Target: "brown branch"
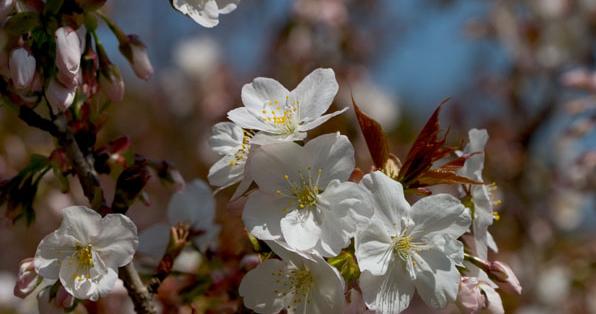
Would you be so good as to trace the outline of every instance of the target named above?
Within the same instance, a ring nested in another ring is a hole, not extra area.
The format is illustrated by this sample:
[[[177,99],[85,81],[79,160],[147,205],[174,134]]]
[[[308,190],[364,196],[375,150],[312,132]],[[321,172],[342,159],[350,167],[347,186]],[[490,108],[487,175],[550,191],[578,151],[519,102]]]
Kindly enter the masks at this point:
[[[151,279],[148,286],[149,293],[157,293],[160,285],[169,275],[172,271],[175,259],[178,257],[191,237],[190,225],[178,224],[170,228],[170,240],[167,249],[158,266],[155,274]]]
[[[137,271],[132,263],[131,263],[119,269],[119,277],[123,282],[134,305],[135,310],[137,313],[156,314],[157,312],[152,301],[152,296],[142,282]]]

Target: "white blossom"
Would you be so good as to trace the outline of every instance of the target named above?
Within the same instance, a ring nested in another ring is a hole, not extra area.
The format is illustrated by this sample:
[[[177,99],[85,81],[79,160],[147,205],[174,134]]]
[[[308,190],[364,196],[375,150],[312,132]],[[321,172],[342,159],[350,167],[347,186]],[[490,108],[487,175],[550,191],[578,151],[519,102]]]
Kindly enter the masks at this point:
[[[484,184],[476,184],[468,186],[471,195],[472,207],[472,230],[474,238],[474,249],[476,256],[483,260],[487,260],[487,246],[493,250],[497,251],[496,245],[492,237],[488,231],[488,227],[493,223],[493,211],[494,203],[490,189],[491,187]],[[478,181],[483,181],[482,174],[485,156],[484,149],[488,139],[488,134],[486,130],[471,129],[469,132],[469,143],[464,149],[463,154],[474,154],[466,160],[463,167],[458,172],[458,174]]]
[[[153,263],[159,261],[163,256],[166,250],[169,240],[170,228],[178,223],[186,224],[190,227],[191,233],[197,235],[190,237],[197,248],[204,252],[210,247],[215,248],[221,227],[215,223],[215,202],[211,190],[203,180],[194,180],[186,185],[184,189],[175,193],[170,200],[167,211],[168,224],[162,223],[153,226],[144,231],[140,235],[140,245],[138,251],[143,254],[153,259]]]
[[[222,188],[238,183],[244,178],[245,172],[245,166],[250,149],[250,143],[253,133],[248,130],[245,130],[233,123],[229,122],[220,122],[213,126],[212,131],[212,135],[209,140],[209,144],[214,151],[222,157],[209,169],[208,179],[210,184]]]
[[[210,28],[219,24],[219,15],[230,13],[236,9],[240,0],[173,0],[173,4],[174,8],[193,19],[197,23],[204,27]]]
[[[98,213],[86,207],[74,206],[64,209],[64,216],[61,226],[42,240],[37,249],[34,261],[36,272],[45,279],[52,280],[59,280],[68,293],[79,299],[86,299],[95,300],[111,291],[117,279],[118,268],[131,262],[138,243],[136,226],[129,218],[121,214],[109,214],[102,218]]]
[[[361,182],[373,195],[374,216],[369,226],[358,231],[355,238],[355,252],[361,272],[360,285],[366,303],[370,308],[382,313],[397,313],[407,308],[416,289],[427,305],[436,308],[443,308],[447,303],[456,299],[460,277],[456,265],[461,265],[463,261],[463,245],[456,239],[468,230],[470,219],[464,206],[453,196],[446,194],[440,194],[422,198],[411,207],[405,199],[402,184],[377,171],[365,176]]]
[[[249,165],[251,176],[258,185],[259,190],[250,194],[244,209],[243,220],[248,230],[258,238],[265,240],[283,240],[293,249],[303,251],[313,250],[324,256],[335,256],[346,246],[358,227],[367,224],[372,212],[366,201],[368,197],[366,191],[354,182],[345,182],[350,176],[354,168],[354,150],[347,137],[336,133],[319,136],[302,146],[292,142],[265,145],[256,149]]]
[[[271,241],[266,242],[281,259],[268,259],[246,274],[239,287],[239,293],[244,299],[245,306],[259,313],[277,313],[284,309],[289,313],[307,313],[312,314],[341,313],[345,303],[344,294],[344,282],[339,272],[322,258],[316,255],[307,255],[294,253]]]
[[[316,69],[311,73],[291,92],[274,79],[258,77],[252,83],[244,85],[241,95],[244,107],[237,108],[228,112],[228,118],[243,128],[260,131],[253,137],[252,142],[256,144],[265,144],[275,142],[302,140],[306,137],[306,132],[317,127],[331,118],[344,112],[348,108],[328,114],[323,115],[329,108],[338,90],[338,84],[332,69]]]

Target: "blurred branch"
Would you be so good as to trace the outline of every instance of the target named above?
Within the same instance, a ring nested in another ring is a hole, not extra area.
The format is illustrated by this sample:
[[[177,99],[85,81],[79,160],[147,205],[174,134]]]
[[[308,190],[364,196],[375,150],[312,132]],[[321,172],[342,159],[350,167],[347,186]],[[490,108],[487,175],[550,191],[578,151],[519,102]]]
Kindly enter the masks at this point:
[[[158,266],[156,273],[152,278],[148,286],[150,293],[157,293],[160,285],[167,277],[171,273],[175,260],[182,251],[183,250],[191,235],[190,226],[183,224],[179,224],[170,228],[170,240],[167,249]]]

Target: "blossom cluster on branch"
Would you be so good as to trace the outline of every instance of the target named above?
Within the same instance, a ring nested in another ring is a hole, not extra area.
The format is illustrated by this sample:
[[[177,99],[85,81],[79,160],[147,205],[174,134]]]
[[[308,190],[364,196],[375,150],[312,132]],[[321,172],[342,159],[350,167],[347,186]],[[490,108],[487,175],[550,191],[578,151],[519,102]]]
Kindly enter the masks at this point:
[[[432,309],[442,309],[453,303],[464,313],[483,312],[504,313],[500,292],[521,293],[521,287],[513,271],[503,262],[489,259],[489,250],[499,250],[488,229],[498,218],[495,184],[487,184],[483,176],[487,131],[471,129],[466,147],[448,147],[439,125],[440,105],[422,129],[403,161],[391,152],[380,124],[362,111],[353,98],[353,108],[374,164],[369,171],[357,168],[354,146],[349,137],[338,132],[311,137],[313,130],[350,109],[330,110],[340,87],[331,68],[316,68],[291,91],[274,79],[259,77],[241,88],[242,106],[227,112],[229,121],[214,124],[209,144],[220,157],[210,168],[207,179],[215,191],[199,178],[188,183],[168,162],[152,160],[131,151],[129,138],[121,136],[100,147],[96,137],[104,124],[108,106],[124,98],[124,83],[118,67],[112,63],[96,31],[102,21],[111,30],[136,76],[147,81],[154,72],[144,44],[136,35],[126,33],[100,10],[105,0],[0,1],[2,31],[7,40],[2,52],[9,60],[0,73],[1,101],[29,125],[51,134],[57,146],[49,156],[36,155],[17,175],[0,183],[0,204],[6,205],[6,216],[15,222],[23,218],[30,224],[36,216],[33,204],[41,178],[51,170],[64,192],[69,192],[69,178],[77,178],[90,205],[64,207],[62,224],[39,243],[34,257],[21,261],[15,295],[23,297],[36,293],[42,313],[51,309],[70,310],[85,302],[96,301],[110,293],[120,278],[138,313],[155,313],[154,296],[168,276],[176,272],[177,257],[195,249],[206,259],[213,259],[222,227],[217,224],[214,193],[238,184],[230,201],[243,202],[242,220],[247,232],[241,231],[253,245],[258,258],[246,258],[236,286],[245,307],[260,313],[326,313],[359,312],[398,313],[407,309],[416,293]],[[167,209],[168,224],[157,224],[137,234],[136,224],[125,214],[134,201],[147,199],[144,188],[151,175],[176,187]],[[171,1],[174,8],[207,28],[219,24],[219,15],[234,11],[239,0]],[[111,175],[116,178],[112,204],[108,203],[98,175]],[[217,285],[216,273],[199,280],[191,287],[195,294],[204,292],[203,285]],[[433,185],[452,185],[451,193],[435,193]],[[137,261],[147,276],[142,280],[132,260],[138,252]]]

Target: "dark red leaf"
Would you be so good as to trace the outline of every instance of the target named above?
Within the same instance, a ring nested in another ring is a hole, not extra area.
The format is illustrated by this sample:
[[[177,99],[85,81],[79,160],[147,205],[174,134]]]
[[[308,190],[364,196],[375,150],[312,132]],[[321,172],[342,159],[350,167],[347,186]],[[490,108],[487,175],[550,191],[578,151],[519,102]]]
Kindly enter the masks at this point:
[[[408,153],[405,161],[399,172],[398,180],[402,182],[406,187],[420,175],[431,168],[433,162],[439,159],[452,151],[443,148],[446,137],[439,138],[440,127],[439,122],[439,115],[442,105],[448,101],[446,98],[433,113],[417,137],[412,147]]]
[[[352,95],[352,102],[360,128],[363,134],[375,166],[379,169],[382,169],[389,157],[388,145],[384,133],[380,124],[360,110]]]

